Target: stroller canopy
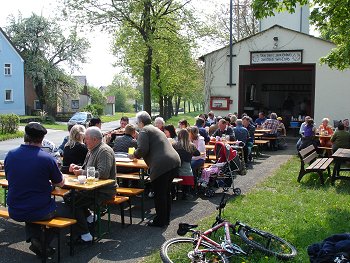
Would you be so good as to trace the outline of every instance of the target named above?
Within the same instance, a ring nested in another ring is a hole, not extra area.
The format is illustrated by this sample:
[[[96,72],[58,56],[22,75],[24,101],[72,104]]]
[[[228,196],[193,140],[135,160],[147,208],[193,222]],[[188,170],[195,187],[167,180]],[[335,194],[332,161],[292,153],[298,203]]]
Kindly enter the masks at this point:
[[[237,151],[231,148],[231,146],[222,142],[217,142],[215,143],[214,152],[219,163],[224,162],[228,162],[233,160],[237,155]]]

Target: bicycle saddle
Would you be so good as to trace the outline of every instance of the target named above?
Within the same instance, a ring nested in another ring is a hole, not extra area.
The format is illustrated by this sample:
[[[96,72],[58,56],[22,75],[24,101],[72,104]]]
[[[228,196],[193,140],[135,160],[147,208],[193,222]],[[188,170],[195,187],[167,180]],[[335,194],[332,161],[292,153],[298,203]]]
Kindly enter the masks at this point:
[[[179,223],[179,227],[177,231],[177,234],[181,236],[184,236],[190,229],[198,227],[198,225],[192,225],[185,223]]]

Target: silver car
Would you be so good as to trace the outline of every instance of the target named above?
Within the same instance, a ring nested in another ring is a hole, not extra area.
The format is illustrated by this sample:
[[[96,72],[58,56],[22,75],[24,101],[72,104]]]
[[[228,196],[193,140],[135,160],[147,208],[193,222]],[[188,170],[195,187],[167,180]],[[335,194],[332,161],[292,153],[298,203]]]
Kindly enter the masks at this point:
[[[67,124],[69,127],[70,125],[72,126],[76,124],[78,124],[82,125],[86,127],[90,126],[89,125],[90,120],[93,118],[92,114],[89,112],[77,112],[70,118]]]

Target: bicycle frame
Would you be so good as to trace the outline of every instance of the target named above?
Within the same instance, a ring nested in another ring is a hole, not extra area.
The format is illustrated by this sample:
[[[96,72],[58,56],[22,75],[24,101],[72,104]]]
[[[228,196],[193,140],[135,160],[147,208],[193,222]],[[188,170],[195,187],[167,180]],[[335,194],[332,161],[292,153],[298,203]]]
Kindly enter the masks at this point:
[[[233,243],[232,244],[230,233],[230,228],[234,230],[235,233],[235,225],[234,225],[227,221],[224,221],[209,229],[202,233],[201,233],[197,231],[193,231],[193,235],[196,236],[197,243],[194,249],[195,254],[196,253],[214,252],[223,253],[228,253],[234,255],[238,254],[247,255],[247,253],[242,250],[239,246]],[[224,243],[220,244],[208,237],[208,236],[222,227],[224,227],[225,237]],[[200,245],[204,241],[212,246],[214,248],[199,249]]]

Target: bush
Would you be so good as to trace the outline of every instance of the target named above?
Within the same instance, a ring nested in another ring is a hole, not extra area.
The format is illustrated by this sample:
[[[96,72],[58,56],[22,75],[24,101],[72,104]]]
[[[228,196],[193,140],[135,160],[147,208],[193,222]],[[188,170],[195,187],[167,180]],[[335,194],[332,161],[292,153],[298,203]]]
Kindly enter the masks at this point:
[[[17,132],[18,130],[20,119],[18,115],[14,114],[3,114],[5,115],[0,115],[0,120],[1,134],[6,134],[8,133],[12,134]]]
[[[92,104],[85,106],[83,110],[89,112],[91,112],[93,116],[99,116],[103,115],[103,106],[96,104]]]

